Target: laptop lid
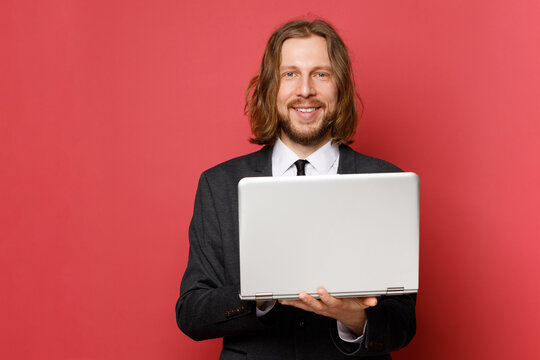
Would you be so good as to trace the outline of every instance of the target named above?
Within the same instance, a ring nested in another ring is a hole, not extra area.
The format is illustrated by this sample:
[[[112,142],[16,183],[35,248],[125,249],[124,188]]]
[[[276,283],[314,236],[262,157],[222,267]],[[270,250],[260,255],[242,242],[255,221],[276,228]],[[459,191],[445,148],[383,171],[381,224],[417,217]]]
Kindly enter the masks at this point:
[[[246,300],[297,299],[300,292],[305,292],[317,298],[317,288],[323,287],[334,297],[352,297],[412,293],[418,291],[419,227],[419,179],[415,173],[379,173],[371,174],[335,175],[292,177],[274,177],[244,178],[238,184],[239,212],[240,298]]]

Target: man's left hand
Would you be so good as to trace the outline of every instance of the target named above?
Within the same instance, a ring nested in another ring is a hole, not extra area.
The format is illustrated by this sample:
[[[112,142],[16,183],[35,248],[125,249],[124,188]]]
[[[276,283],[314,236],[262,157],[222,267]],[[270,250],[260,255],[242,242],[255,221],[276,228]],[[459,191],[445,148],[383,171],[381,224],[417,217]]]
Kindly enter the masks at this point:
[[[363,330],[366,320],[366,316],[365,309],[376,305],[378,300],[374,297],[358,298],[336,298],[332,296],[324,289],[320,288],[317,292],[320,298],[320,301],[305,293],[299,293],[299,300],[279,300],[280,304],[292,306],[321,315],[335,319],[339,321],[358,336],[363,335]]]

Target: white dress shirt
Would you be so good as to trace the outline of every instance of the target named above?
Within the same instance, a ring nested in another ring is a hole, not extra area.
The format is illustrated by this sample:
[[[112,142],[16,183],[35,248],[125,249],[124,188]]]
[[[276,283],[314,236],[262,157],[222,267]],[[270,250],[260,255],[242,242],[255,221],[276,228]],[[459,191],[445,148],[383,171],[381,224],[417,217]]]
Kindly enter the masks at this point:
[[[305,166],[305,176],[324,175],[330,175],[337,174],[339,159],[339,147],[329,141],[328,142],[306,158],[308,162]],[[297,176],[297,169],[294,162],[301,159],[278,138],[273,148],[272,157],[272,176]],[[363,334],[359,338],[345,326],[338,321],[337,326],[339,337],[343,340],[348,342],[359,343],[363,340]],[[266,301],[260,309],[256,307],[256,312],[257,316],[262,316],[271,310],[275,304],[275,301]]]

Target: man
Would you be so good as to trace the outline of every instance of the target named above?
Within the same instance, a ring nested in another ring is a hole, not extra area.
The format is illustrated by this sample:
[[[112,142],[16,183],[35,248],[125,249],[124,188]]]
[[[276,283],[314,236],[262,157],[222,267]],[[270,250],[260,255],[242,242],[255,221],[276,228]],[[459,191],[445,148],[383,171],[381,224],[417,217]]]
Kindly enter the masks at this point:
[[[268,302],[240,301],[239,294],[237,183],[241,178],[252,176],[277,176],[388,172],[401,171],[388,162],[357,153],[347,146],[355,132],[357,122],[356,95],[350,62],[345,46],[336,32],[324,20],[310,21],[293,21],[279,28],[269,39],[259,73],[250,83],[246,97],[246,108],[249,114],[253,134],[252,143],[266,145],[257,152],[228,161],[204,172],[201,176],[196,196],[194,212],[189,232],[190,246],[188,266],[182,280],[180,297],[176,305],[177,322],[181,330],[195,340],[223,337],[222,359],[343,359],[354,357],[390,359],[389,353],[408,345],[415,333],[415,295],[338,299],[331,296],[323,289],[319,289],[320,301],[306,294],[299,294],[300,300]]]

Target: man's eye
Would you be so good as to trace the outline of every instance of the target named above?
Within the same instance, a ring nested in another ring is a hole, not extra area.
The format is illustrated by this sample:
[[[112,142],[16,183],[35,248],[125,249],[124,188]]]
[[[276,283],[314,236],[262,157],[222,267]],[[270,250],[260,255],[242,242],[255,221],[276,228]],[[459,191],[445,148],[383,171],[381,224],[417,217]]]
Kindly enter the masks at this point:
[[[317,72],[316,77],[320,78],[324,78],[328,77],[328,74],[324,73],[318,73]]]
[[[292,72],[288,72],[284,73],[284,76],[287,77],[293,77],[294,75],[294,73]]]

